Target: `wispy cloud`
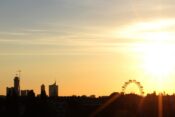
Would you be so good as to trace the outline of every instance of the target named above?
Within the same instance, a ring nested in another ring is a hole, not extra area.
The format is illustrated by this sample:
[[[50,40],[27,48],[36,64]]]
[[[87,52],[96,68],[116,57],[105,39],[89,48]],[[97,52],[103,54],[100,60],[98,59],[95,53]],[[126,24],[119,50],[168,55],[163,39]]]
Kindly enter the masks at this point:
[[[156,21],[151,23],[146,20],[165,19],[171,17],[175,14],[172,11],[165,16],[163,16],[164,12],[175,10],[172,6],[175,2],[171,0],[163,1],[158,1],[144,0],[140,1],[136,0],[116,0],[109,1],[103,0],[89,0],[85,1],[77,0],[60,0],[58,1],[54,0],[46,1],[48,0],[28,1],[16,1],[11,3],[9,1],[1,2],[0,6],[0,15],[3,19],[0,19],[0,25],[3,25],[0,28],[0,45],[1,53],[8,53],[14,55],[11,53],[22,53],[22,55],[29,54],[37,52],[37,54],[42,53],[52,54],[59,53],[63,53],[61,54],[70,53],[68,54],[75,53],[106,52],[113,52],[113,51],[126,49],[128,50],[132,47],[143,42],[143,35],[147,34],[150,32],[160,32],[161,28],[169,32],[172,31],[171,33],[175,38],[174,31],[174,19],[170,21],[166,21],[166,24],[161,23],[156,25]],[[140,20],[144,23],[139,24]]]
[[[19,32],[0,32],[0,36],[6,35],[13,36],[24,36],[28,34],[29,33]]]

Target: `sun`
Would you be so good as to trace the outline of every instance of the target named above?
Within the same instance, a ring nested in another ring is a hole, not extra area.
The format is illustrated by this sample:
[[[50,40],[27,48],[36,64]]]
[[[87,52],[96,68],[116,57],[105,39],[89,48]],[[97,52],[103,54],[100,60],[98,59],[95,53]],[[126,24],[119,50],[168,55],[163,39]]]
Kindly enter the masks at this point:
[[[175,24],[175,20],[174,18],[172,19],[161,19],[137,21],[129,23],[127,25],[117,28],[117,32],[116,30],[112,33],[115,37],[126,40],[124,42],[129,42],[125,45],[127,45],[129,49],[133,52],[134,51],[135,56],[138,56],[140,60],[138,63],[141,67],[142,68],[137,70],[141,72],[142,73],[144,78],[146,76],[147,79],[144,81],[150,82],[147,84],[154,84],[153,88],[157,91],[161,91],[166,89],[171,82],[175,80],[173,78],[175,71],[175,45],[174,47],[175,41],[175,35],[174,28]]]
[[[151,45],[147,45],[144,47],[143,48],[143,63],[145,71],[150,73],[151,74],[156,77],[164,77],[168,75],[172,72],[173,72],[175,63],[174,60],[175,62],[175,57],[173,51],[174,49],[175,51],[175,48],[169,45],[159,44],[153,44]]]
[[[172,74],[174,73],[175,69],[175,56],[174,51],[175,53],[175,48],[173,45],[159,44],[154,44],[156,43],[149,45],[145,45],[143,48],[143,54],[142,59],[143,59],[142,63],[144,72],[149,80],[150,83],[154,83],[154,86],[152,86],[157,92],[161,92],[168,89],[165,89],[169,86],[165,86],[168,84],[173,81],[172,78]]]
[[[158,19],[156,20],[149,21],[143,22],[138,22],[132,23],[120,29],[117,34],[120,38],[128,39],[130,41],[134,40],[139,41],[135,43],[141,43],[137,50],[141,51],[143,54],[143,64],[145,71],[146,71],[153,75],[158,77],[167,75],[171,72],[172,72],[174,68],[175,54],[175,48],[171,42],[175,39],[175,34],[172,29],[172,25],[175,25],[175,19]]]

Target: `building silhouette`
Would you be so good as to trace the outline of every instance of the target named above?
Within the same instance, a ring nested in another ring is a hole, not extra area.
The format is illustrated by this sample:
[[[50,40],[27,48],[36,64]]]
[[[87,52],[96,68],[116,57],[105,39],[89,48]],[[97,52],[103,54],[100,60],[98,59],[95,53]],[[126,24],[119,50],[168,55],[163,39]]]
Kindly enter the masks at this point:
[[[40,95],[41,98],[46,98],[47,97],[45,89],[45,85],[43,83],[41,86],[40,92],[41,90]]]
[[[6,90],[6,96],[13,96],[14,94],[14,87],[7,87]]]
[[[6,90],[6,95],[9,96],[14,96],[12,95],[20,96],[20,78],[16,75],[14,78],[14,87],[7,87]]]
[[[43,83],[41,86],[41,93],[44,92],[45,92],[45,85]]]
[[[28,95],[31,90],[21,90],[21,96],[28,96]]]
[[[57,97],[58,95],[58,85],[56,85],[56,81],[54,84],[50,85],[49,86],[49,97]]]
[[[20,96],[20,78],[17,76],[15,76],[14,81],[14,90],[17,95]]]
[[[21,96],[27,96],[27,90],[21,90]]]

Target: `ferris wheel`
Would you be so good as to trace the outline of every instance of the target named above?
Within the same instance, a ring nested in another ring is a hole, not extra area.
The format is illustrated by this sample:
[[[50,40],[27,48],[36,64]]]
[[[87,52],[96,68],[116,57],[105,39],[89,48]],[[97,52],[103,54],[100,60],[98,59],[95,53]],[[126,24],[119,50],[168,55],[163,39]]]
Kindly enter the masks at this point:
[[[142,87],[141,83],[135,80],[130,80],[126,82],[125,82],[123,86],[122,87],[122,93],[125,93],[125,91],[128,85],[133,84],[137,85],[139,89],[140,93],[140,95],[144,96],[142,95],[144,95],[143,85]]]

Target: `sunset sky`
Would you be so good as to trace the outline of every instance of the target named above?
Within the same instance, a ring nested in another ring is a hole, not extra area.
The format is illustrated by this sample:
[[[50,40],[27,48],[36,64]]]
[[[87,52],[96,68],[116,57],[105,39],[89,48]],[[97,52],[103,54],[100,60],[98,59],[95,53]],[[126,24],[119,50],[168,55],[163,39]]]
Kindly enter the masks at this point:
[[[141,82],[146,93],[150,93],[154,91],[160,92],[165,91],[171,94],[175,92],[175,13],[175,0],[1,0],[0,3],[0,95],[5,95],[6,86],[13,86],[13,78],[19,69],[21,70],[21,89],[34,89],[38,95],[42,82],[46,85],[48,92],[48,85],[54,83],[55,79],[59,86],[59,95],[109,95],[113,92],[120,92],[123,84],[130,79],[135,79]],[[137,86],[131,84],[126,91],[129,92],[139,92]]]

